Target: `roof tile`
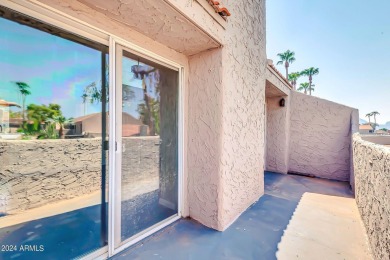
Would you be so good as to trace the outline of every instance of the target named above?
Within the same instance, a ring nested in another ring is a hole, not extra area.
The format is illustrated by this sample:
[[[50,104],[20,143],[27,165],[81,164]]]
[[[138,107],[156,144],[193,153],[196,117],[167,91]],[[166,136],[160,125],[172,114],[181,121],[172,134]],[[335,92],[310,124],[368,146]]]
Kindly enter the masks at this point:
[[[207,0],[209,4],[213,7],[216,12],[218,13],[225,19],[229,16],[231,16],[231,14],[226,7],[223,6],[219,1],[215,0]]]

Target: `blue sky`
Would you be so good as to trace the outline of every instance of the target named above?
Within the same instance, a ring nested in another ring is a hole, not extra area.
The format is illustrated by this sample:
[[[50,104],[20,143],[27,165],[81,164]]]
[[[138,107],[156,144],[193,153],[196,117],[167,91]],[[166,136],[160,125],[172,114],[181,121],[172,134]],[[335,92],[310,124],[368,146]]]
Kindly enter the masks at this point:
[[[364,115],[375,110],[382,114],[376,118],[380,124],[390,120],[390,0],[330,0],[326,1],[314,0],[267,0],[267,57],[273,59],[275,64],[278,60],[277,54],[289,49],[295,52],[296,60],[290,67],[289,72],[300,71],[309,67],[319,67],[320,75],[314,77],[313,82],[316,86],[314,95],[359,109],[361,118],[367,119]],[[284,74],[284,66],[276,66]],[[302,78],[299,83],[305,82],[307,78]]]

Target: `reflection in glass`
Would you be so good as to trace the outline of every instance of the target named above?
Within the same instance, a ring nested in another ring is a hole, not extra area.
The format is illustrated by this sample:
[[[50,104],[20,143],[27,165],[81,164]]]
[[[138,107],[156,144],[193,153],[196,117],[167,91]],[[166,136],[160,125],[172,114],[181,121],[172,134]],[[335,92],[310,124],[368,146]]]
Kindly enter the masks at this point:
[[[0,163],[0,245],[15,245],[18,249],[0,253],[0,258],[47,259],[68,259],[81,256],[100,248],[106,244],[106,165],[107,151],[101,148],[107,138],[108,68],[107,64],[108,56],[106,47],[95,43],[0,7]],[[28,250],[19,249],[27,246]]]
[[[125,51],[122,60],[122,144],[121,209],[121,241],[125,240],[176,214],[178,210],[178,198],[177,188],[178,182],[177,163],[177,128],[178,72],[134,55]]]

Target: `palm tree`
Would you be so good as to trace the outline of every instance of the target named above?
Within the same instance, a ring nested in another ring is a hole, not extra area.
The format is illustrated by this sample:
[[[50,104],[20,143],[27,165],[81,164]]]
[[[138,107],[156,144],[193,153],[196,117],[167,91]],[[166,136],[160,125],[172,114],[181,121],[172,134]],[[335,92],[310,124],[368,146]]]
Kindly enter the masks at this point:
[[[380,113],[376,111],[372,111],[374,112],[371,112],[371,114],[374,118],[374,131],[377,125],[376,120],[376,116],[379,115],[380,115]]]
[[[286,79],[288,79],[288,72],[289,64],[293,63],[295,60],[295,53],[289,50],[285,51],[287,52],[282,53],[278,53],[277,55],[280,59],[281,60],[277,62],[277,65],[280,65],[284,63],[284,64],[286,71]]]
[[[31,95],[30,87],[27,83],[23,82],[15,82],[18,87],[19,91],[22,96],[22,114],[23,122],[27,121],[26,120],[25,115],[25,110],[26,96]]]
[[[305,93],[306,95],[309,88],[309,83],[305,82],[306,83],[301,83],[299,89],[298,87],[298,91],[304,91],[304,95]]]
[[[60,129],[59,130],[59,138],[62,138],[63,134],[63,128],[65,124],[68,124],[73,122],[73,118],[65,118],[64,116],[58,115],[59,116],[54,116],[54,117],[48,120],[48,122],[53,123],[57,125],[59,125]]]
[[[308,76],[309,80],[309,93],[311,96],[312,84],[312,78],[314,75],[318,75],[319,73],[319,69],[317,68],[311,67],[305,70],[300,73],[302,75]]]
[[[291,72],[288,76],[288,79],[291,83],[294,89],[295,91],[296,89],[296,84],[298,79],[301,75],[300,73],[296,72],[292,73]]]
[[[369,113],[364,116],[368,117],[369,121],[369,124],[371,124],[370,117],[371,119],[372,113]]]

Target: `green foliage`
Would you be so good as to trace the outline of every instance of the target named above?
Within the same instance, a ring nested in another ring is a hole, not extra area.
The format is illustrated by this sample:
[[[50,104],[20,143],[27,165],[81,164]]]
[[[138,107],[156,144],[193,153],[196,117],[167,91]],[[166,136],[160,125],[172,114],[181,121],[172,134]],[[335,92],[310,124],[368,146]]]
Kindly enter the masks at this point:
[[[32,104],[27,105],[27,113],[28,121],[24,122],[21,128],[16,131],[23,133],[27,136],[37,136],[38,139],[54,139],[62,137],[63,128],[64,124],[71,123],[73,119],[68,119],[63,116],[62,117],[61,106],[57,104],[42,105]],[[56,126],[59,125],[60,127],[59,133],[57,133]]]
[[[31,95],[30,87],[27,83],[23,82],[15,82],[15,83],[18,87],[20,93],[24,96]]]
[[[138,105],[138,109],[137,110],[140,115],[140,119],[143,123],[144,124],[150,126],[150,121],[152,121],[154,125],[155,132],[158,136],[160,133],[160,104],[158,100],[149,97],[150,111],[150,116],[147,107],[145,103],[141,104]]]
[[[287,62],[287,64],[290,64],[294,62],[295,60],[295,53],[292,51],[288,50],[283,53],[278,53],[277,55],[280,59],[277,63],[277,65],[280,65],[284,63],[285,62]]]
[[[27,106],[27,111],[28,119],[31,120],[36,121],[40,123],[44,123],[45,122],[49,119],[62,115],[61,109],[60,105],[56,104],[49,104],[49,106],[43,105],[42,105],[31,104]]]
[[[297,81],[301,75],[299,72],[292,72],[294,73],[290,73],[288,76],[288,79],[294,88],[295,89],[297,82]]]
[[[9,114],[10,118],[22,118],[22,113],[20,112],[16,112],[10,111]]]
[[[44,130],[43,129],[37,137],[37,139],[58,139],[59,137],[59,135],[56,130],[56,125],[52,123],[46,126]]]

